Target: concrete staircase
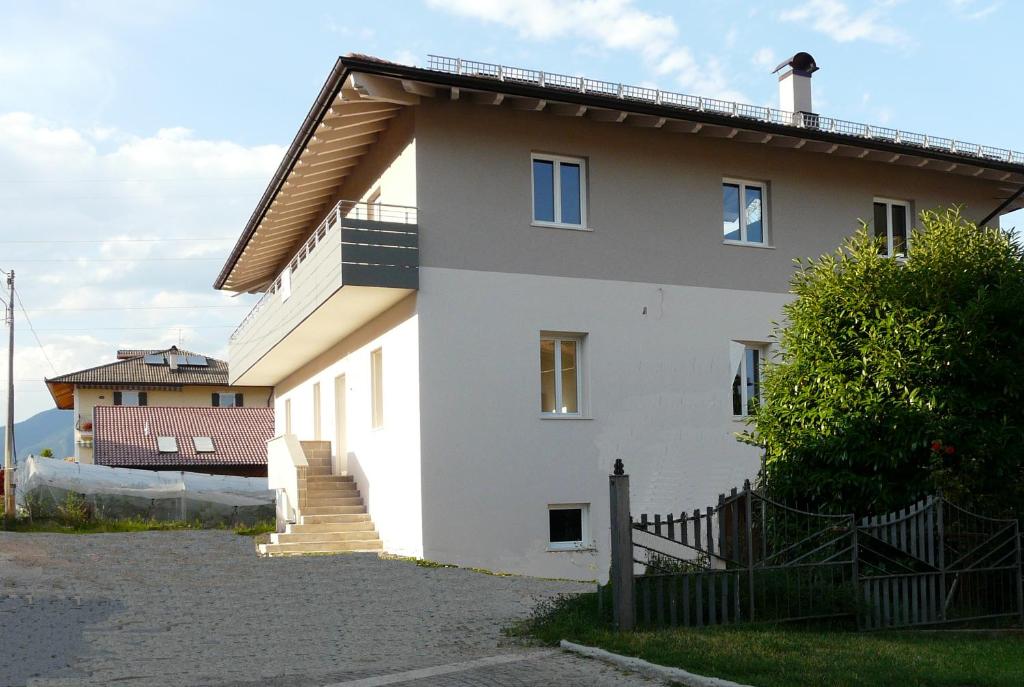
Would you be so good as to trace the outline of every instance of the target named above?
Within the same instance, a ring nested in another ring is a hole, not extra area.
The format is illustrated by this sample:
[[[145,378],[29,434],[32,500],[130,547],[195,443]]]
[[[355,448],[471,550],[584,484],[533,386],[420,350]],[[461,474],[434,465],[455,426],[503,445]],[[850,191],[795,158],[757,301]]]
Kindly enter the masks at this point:
[[[270,544],[259,544],[259,552],[264,555],[273,556],[313,553],[329,553],[363,551],[382,551],[383,545],[368,514],[353,477],[332,474],[330,442],[310,442],[300,442],[308,464],[304,481],[299,478],[300,505],[298,523],[286,525],[286,532],[270,534]]]

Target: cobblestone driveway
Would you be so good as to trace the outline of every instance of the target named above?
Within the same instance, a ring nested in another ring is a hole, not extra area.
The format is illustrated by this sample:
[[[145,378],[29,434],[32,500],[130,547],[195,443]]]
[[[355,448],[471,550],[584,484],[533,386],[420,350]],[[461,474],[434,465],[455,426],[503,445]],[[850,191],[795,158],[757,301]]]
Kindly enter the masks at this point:
[[[518,646],[502,636],[501,628],[529,611],[543,597],[587,588],[573,583],[491,576],[458,569],[430,569],[365,554],[256,559],[251,540],[225,531],[113,534],[80,536],[0,533],[0,684],[39,687],[82,685],[259,685],[372,687],[378,685],[548,685],[587,686],[656,684],[604,665],[551,650]]]

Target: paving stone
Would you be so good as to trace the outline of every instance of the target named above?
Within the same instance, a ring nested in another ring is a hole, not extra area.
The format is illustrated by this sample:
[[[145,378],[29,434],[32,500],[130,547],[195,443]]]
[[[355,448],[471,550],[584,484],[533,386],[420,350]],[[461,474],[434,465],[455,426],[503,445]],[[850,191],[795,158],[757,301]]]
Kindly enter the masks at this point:
[[[516,660],[397,683],[419,686],[462,685],[645,685],[656,684],[598,663],[555,651],[538,653],[505,637],[501,628],[526,615],[545,597],[588,590],[589,585],[519,577],[497,577],[454,568],[424,568],[405,561],[381,559],[372,553],[257,559],[251,539],[221,530],[85,535],[0,533],[0,618],[5,622],[0,647],[0,684],[60,687],[75,685],[210,685],[247,687],[257,685],[320,686],[443,666],[494,656],[522,653]]]

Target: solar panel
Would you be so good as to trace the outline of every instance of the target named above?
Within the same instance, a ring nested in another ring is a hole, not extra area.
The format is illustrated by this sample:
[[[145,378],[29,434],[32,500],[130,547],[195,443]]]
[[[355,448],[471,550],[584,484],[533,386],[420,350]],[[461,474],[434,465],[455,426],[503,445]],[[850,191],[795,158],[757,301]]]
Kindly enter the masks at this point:
[[[178,448],[176,438],[172,436],[157,436],[158,450],[161,453],[174,453],[178,452]]]
[[[148,365],[163,365],[165,361],[163,354],[148,354],[144,356],[144,363]]]
[[[211,437],[193,437],[194,446],[197,453],[209,453],[214,452],[214,445]]]
[[[180,366],[189,364],[187,360],[188,356],[181,354],[175,354],[173,355],[175,363]]]
[[[187,355],[185,364],[195,366],[199,366],[203,367],[208,366],[208,362],[206,357],[199,355]]]

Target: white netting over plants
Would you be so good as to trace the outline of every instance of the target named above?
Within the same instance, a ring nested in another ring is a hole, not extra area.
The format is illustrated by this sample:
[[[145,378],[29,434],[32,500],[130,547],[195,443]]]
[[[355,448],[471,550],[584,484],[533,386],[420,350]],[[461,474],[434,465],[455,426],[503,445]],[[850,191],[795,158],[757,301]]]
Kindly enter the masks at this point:
[[[199,520],[206,524],[248,522],[274,518],[275,493],[267,488],[266,478],[213,475],[189,472],[140,470],[83,464],[44,458],[30,458],[18,467],[16,475],[17,497],[20,507],[46,511],[65,502],[69,495],[77,495],[90,504],[96,516],[107,518],[142,517],[163,520]]]

